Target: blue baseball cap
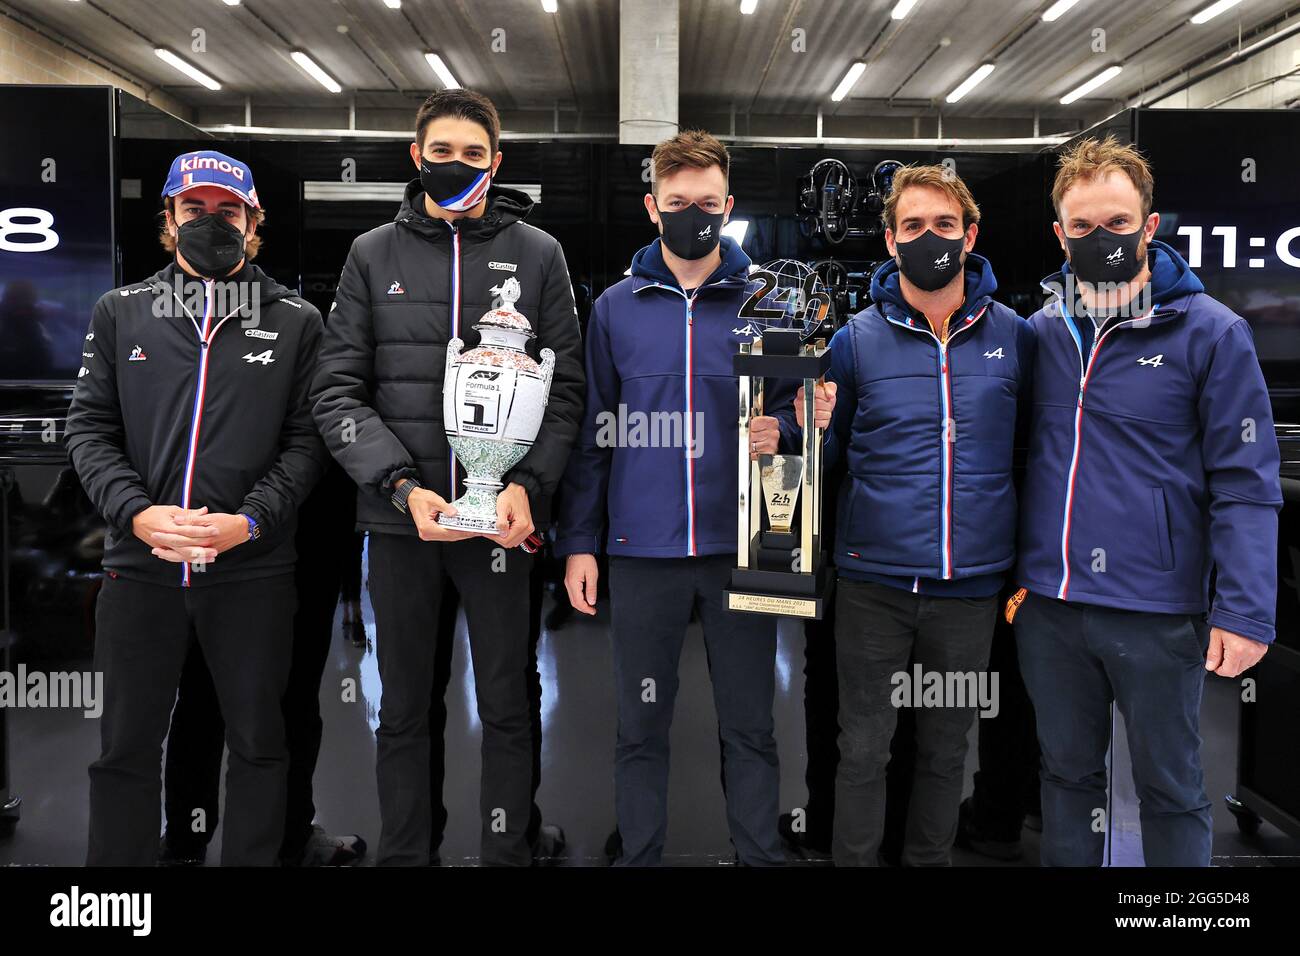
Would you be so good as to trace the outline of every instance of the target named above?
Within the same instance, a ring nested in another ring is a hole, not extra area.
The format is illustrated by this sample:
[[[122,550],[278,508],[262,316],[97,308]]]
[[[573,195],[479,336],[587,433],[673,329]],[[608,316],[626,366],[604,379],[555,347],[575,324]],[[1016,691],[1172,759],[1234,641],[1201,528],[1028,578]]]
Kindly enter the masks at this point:
[[[260,207],[250,168],[246,164],[212,149],[181,154],[173,160],[162,194],[166,198],[200,186],[217,186],[230,192],[254,208]]]

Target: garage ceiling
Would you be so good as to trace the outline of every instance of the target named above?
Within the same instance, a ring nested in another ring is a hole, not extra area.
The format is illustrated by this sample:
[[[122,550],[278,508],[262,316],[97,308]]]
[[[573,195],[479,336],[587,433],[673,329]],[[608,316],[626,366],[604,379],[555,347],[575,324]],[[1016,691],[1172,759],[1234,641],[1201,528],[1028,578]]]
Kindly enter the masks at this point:
[[[680,0],[680,89],[684,112],[808,115],[821,108],[829,115],[932,114],[939,105],[951,116],[1096,118],[1142,90],[1300,7],[1286,0],[1248,0],[1201,26],[1187,21],[1211,0],[1081,0],[1054,23],[1038,19],[1051,0],[920,0],[903,20],[890,19],[896,0],[759,0],[755,15],[740,15],[739,0]],[[0,10],[200,110],[217,106],[296,107],[339,104],[288,57],[291,49],[304,49],[364,107],[400,106],[439,86],[422,53],[438,51],[461,83],[489,94],[504,112],[561,110],[617,115],[619,0],[558,0],[558,14],[545,13],[539,0],[404,0],[396,11],[383,0],[244,0],[237,6],[211,0],[2,0]],[[152,54],[154,45],[170,48],[220,81],[223,89],[212,93],[185,79]],[[1124,72],[1093,97],[1063,108],[1058,98],[1112,63],[1124,63]],[[992,76],[956,105],[942,99],[983,61],[997,63]],[[829,97],[850,63],[863,58],[868,67],[847,98],[834,104]],[[206,53],[191,50],[193,30],[205,30]],[[792,51],[795,30],[803,30],[805,52]],[[1104,30],[1105,52],[1094,52],[1095,30]],[[504,38],[505,52],[492,51],[495,30]]]

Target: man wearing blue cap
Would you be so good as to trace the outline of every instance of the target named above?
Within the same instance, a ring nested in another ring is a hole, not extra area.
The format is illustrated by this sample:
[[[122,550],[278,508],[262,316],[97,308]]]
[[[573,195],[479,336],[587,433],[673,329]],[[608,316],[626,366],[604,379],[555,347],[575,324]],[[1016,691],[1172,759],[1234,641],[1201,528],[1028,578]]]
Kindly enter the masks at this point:
[[[90,766],[89,865],[151,865],[156,861],[160,795],[159,754],[188,651],[197,642],[212,677],[230,747],[222,864],[271,865],[278,861],[285,818],[287,757],[281,703],[290,670],[296,600],[294,576],[297,510],[324,470],[326,454],[311,417],[307,396],[323,331],[318,311],[248,261],[257,253],[261,208],[248,166],[214,150],[178,156],[167,179],[163,243],[176,260],[148,280],[110,291],[95,306],[67,422],[67,444],[73,467],[106,523],[103,585],[96,611],[95,669],[106,675],[101,757]]]

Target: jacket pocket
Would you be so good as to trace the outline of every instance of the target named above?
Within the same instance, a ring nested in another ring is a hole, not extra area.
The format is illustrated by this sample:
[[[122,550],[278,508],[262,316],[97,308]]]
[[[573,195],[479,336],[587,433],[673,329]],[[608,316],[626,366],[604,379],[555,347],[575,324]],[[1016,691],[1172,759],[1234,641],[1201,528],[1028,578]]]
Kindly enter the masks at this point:
[[[1163,488],[1151,488],[1152,503],[1154,519],[1154,530],[1158,551],[1161,570],[1173,570],[1175,566],[1172,542],[1170,533],[1166,500]]]

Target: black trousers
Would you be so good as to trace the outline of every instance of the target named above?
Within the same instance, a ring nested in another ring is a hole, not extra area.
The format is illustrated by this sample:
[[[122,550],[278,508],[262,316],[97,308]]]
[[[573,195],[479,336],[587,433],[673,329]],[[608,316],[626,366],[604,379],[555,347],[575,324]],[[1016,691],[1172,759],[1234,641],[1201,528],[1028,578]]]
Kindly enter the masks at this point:
[[[381,818],[378,863],[382,865],[426,865],[431,861],[432,827],[430,692],[434,688],[444,575],[450,578],[465,608],[482,734],[482,767],[480,784],[481,860],[486,865],[528,865],[531,861],[528,832],[532,816],[534,749],[529,684],[530,617],[529,580],[534,557],[517,548],[508,552],[490,538],[478,537],[445,545],[403,535],[371,534],[369,584],[376,620],[376,648],[382,685],[376,760]]]
[[[222,865],[275,865],[283,836],[288,761],[281,704],[290,669],[295,592],[292,574],[183,588],[131,580],[107,573],[97,603],[94,668],[104,675],[105,705],[101,723],[101,757],[89,766],[90,802],[88,865],[155,865],[157,857],[161,793],[161,750],[187,653],[194,642],[202,648],[226,722],[225,737],[231,755],[226,779],[228,804],[223,833]]]
[[[982,834],[991,839],[1013,842],[1019,839],[1026,814],[1040,814],[1039,783],[1039,752],[1034,711],[1021,674],[1014,630],[1001,612],[1004,601],[1000,599],[997,620],[993,633],[989,670],[1000,674],[999,711],[996,716],[978,721],[979,770],[975,774],[971,808],[974,826]]]
[[[443,796],[446,772],[446,753],[445,732],[447,716],[446,693],[450,682],[452,658],[460,597],[450,577],[444,577],[435,649],[434,678],[429,714],[430,748],[430,789],[432,813],[430,857],[436,857],[443,841],[448,814]],[[530,795],[531,803],[526,838],[530,846],[536,845],[542,822],[542,814],[536,802],[536,795],[540,786],[542,743],[541,703],[542,688],[537,653],[542,627],[542,605],[544,597],[545,573],[543,560],[533,560],[529,577],[529,642],[526,674],[532,749],[532,761]]]
[[[315,812],[312,787],[323,731],[319,700],[320,686],[332,639],[335,610],[352,562],[359,578],[360,555],[353,552],[361,536],[352,530],[355,522],[355,487],[339,466],[333,464],[301,508],[295,541],[298,557],[293,578],[298,604],[293,618],[290,668],[282,705],[289,764],[283,840],[279,855],[286,860],[298,859],[310,834]],[[194,645],[186,659],[169,734],[164,778],[167,844],[177,853],[195,853],[207,845],[215,831],[219,815],[219,774],[225,742],[225,725],[209,665],[200,646]],[[196,828],[196,820],[207,821],[203,828]]]
[[[841,758],[837,774],[833,853],[836,865],[876,865],[883,840],[886,799],[885,773],[899,712],[912,706],[895,704],[895,675],[906,674],[909,661],[940,675],[986,671],[997,600],[928,596],[869,582],[840,578],[836,584],[837,622],[836,646],[840,694]],[[916,707],[916,754],[901,863],[906,866],[948,865],[961,796],[967,733],[976,714],[975,702],[942,700],[937,706]]]
[[[830,846],[832,839],[832,825],[835,813],[835,785],[840,756],[838,738],[840,733],[838,672],[836,661],[836,600],[826,601],[823,619],[805,621],[805,679],[804,702],[807,758],[805,777],[808,795],[806,810],[806,832],[813,845]],[[879,853],[888,862],[896,866],[901,861],[916,755],[916,721],[913,709],[900,709],[890,745],[890,758],[886,770],[884,832]]]

